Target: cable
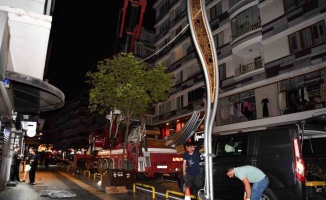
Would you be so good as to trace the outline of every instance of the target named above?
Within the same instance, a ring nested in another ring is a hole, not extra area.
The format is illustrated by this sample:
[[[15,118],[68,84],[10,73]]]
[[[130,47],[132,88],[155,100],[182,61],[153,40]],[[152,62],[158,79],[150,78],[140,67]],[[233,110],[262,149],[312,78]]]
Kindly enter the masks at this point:
[[[164,49],[170,44],[189,27],[189,22],[173,39],[160,49],[148,57],[140,61],[135,64],[134,65],[136,65],[141,63],[149,59],[160,52]],[[199,10],[195,15],[194,17],[196,17],[201,11]],[[133,66],[133,65],[129,65],[129,66]]]
[[[173,42],[180,35],[189,27],[189,24],[187,24],[173,39],[160,49],[151,55],[144,59],[132,65],[128,65],[127,67],[137,65],[143,62],[144,62],[160,52]]]

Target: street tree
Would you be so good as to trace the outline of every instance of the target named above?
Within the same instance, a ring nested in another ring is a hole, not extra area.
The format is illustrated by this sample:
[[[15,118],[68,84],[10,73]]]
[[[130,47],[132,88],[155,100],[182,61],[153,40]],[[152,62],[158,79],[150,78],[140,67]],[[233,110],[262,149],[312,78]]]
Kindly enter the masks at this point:
[[[87,72],[86,77],[88,78],[86,82],[90,84],[89,101],[90,107],[96,110],[101,114],[106,114],[116,108],[120,110],[124,118],[122,123],[126,125],[126,131],[124,135],[123,158],[124,156],[127,143],[127,139],[129,132],[129,126],[134,120],[139,119],[157,102],[167,100],[170,94],[172,85],[172,74],[167,72],[165,67],[161,64],[156,65],[151,67],[144,62],[140,62],[130,53],[121,53],[111,59],[107,59],[98,62],[97,69],[95,72]]]

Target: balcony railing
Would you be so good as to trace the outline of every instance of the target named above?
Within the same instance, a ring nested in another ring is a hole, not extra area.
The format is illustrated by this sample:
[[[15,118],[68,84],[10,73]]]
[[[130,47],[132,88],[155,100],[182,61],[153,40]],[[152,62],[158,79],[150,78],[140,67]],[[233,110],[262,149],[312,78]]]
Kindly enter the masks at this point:
[[[235,77],[238,77],[247,73],[254,71],[263,67],[263,60],[258,60],[258,61],[245,65],[241,66],[237,69],[235,71]]]
[[[241,36],[254,30],[262,28],[261,27],[261,21],[260,19],[255,21],[254,21],[251,23],[247,23],[249,24],[245,25],[234,33],[232,36],[232,40],[234,40]]]
[[[231,8],[235,5],[241,1],[243,0],[230,0],[229,3],[230,8]]]

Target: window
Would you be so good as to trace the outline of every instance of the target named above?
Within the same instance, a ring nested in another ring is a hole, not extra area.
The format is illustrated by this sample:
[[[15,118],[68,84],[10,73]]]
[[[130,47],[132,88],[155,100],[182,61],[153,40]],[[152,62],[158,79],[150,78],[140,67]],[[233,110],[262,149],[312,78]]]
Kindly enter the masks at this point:
[[[159,49],[161,49],[166,45],[168,44],[169,40],[168,36],[167,38],[164,39],[159,45]]]
[[[262,68],[262,60],[260,56],[258,57],[256,57],[255,60],[255,69],[259,69]]]
[[[186,53],[188,54],[192,52],[193,50],[193,46],[190,44],[186,49]]]
[[[162,62],[163,66],[164,66],[168,68],[170,65],[170,59],[166,59]]]
[[[171,112],[171,101],[167,101],[169,102],[166,102],[166,113],[169,112]]]
[[[147,120],[147,125],[153,125],[153,118],[152,117],[148,117]]]
[[[223,80],[226,79],[226,64],[224,63],[222,64],[221,64],[218,66],[219,70],[219,80]]]
[[[301,49],[300,40],[300,36],[299,32],[297,32],[295,33],[290,35],[289,37],[290,49],[291,53],[299,51]]]
[[[180,71],[175,74],[175,79],[176,77],[175,83],[179,83],[183,81],[183,71]]]
[[[160,23],[159,29],[159,33],[160,33],[166,30],[167,28],[168,30],[169,24],[169,19],[165,20],[161,25]]]
[[[216,49],[217,48],[222,46],[223,44],[224,46],[224,33],[223,31],[219,33],[214,36],[214,41]]]
[[[175,9],[175,17],[178,17],[181,13],[181,7],[179,7]]]
[[[159,9],[159,15],[163,14],[164,12],[168,10],[169,6],[169,1],[165,1],[164,4],[161,5]]]
[[[305,28],[307,29],[302,30],[302,35],[303,43],[302,47],[304,48],[308,48],[308,47],[312,46],[312,40],[311,35],[310,28]]]
[[[298,7],[311,0],[284,0],[283,3],[284,1],[284,6],[286,11],[290,11],[293,10]]]
[[[181,109],[183,106],[183,95],[182,95],[176,98],[176,109]]]
[[[180,25],[175,31],[175,35],[178,35],[182,30],[182,25]]]
[[[182,58],[183,54],[182,56],[182,48],[180,48],[176,50],[175,53],[175,61],[177,61]]]
[[[246,155],[247,153],[247,146],[248,136],[244,135],[245,136],[237,136],[222,138],[216,138],[216,150],[215,154],[217,157],[222,156],[229,156]]]
[[[204,96],[204,92],[206,91],[202,88],[198,88],[198,89],[191,91],[188,93],[188,103],[190,103],[194,102],[198,100],[201,100]]]
[[[210,13],[211,21],[212,21],[218,17],[218,16],[222,14],[222,3],[220,2],[218,3],[210,9]]]
[[[168,102],[165,102],[160,105],[159,106],[159,115],[169,112],[171,112],[171,101],[166,101]]]
[[[325,30],[325,26],[324,22],[320,22],[318,23],[313,25],[312,27],[313,43],[317,44],[325,41],[326,37]]]
[[[326,22],[322,21],[315,24],[304,29],[289,35],[289,40],[290,52],[293,53],[300,51],[300,50],[308,48],[312,46],[326,41],[325,28],[325,23]]]
[[[259,9],[257,6],[252,6],[254,7],[251,7],[238,14],[237,16],[232,19],[232,32],[234,32],[238,31],[247,27],[251,24],[252,25],[260,20]]]

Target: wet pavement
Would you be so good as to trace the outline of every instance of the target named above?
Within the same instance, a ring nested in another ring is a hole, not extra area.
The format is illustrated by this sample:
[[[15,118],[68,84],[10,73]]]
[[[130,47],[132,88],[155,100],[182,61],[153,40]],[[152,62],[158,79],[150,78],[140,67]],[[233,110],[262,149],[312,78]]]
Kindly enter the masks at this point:
[[[168,199],[175,199],[180,200],[184,199],[184,196],[180,196],[176,183],[170,180],[160,179],[162,180],[153,179],[145,180],[141,182],[137,182],[125,193],[111,194],[107,194],[103,188],[97,184],[101,179],[101,178],[92,174],[83,173],[77,174],[70,171],[64,170],[56,166],[50,166],[49,168],[41,167],[37,168],[35,185],[29,185],[28,181],[14,184],[7,184],[7,186],[4,190],[0,192],[0,199],[11,200],[40,200],[60,198],[66,197],[65,199],[70,198],[84,200],[98,200],[102,199],[109,200],[151,200],[155,199],[159,200]],[[21,177],[23,177],[23,173],[21,173]],[[178,194],[174,194],[175,191]]]

